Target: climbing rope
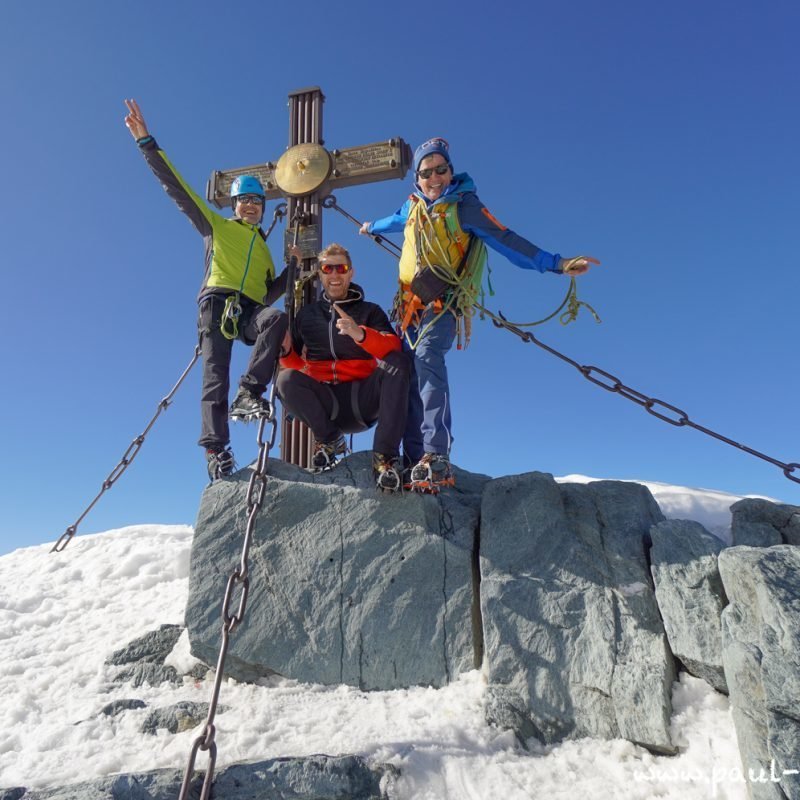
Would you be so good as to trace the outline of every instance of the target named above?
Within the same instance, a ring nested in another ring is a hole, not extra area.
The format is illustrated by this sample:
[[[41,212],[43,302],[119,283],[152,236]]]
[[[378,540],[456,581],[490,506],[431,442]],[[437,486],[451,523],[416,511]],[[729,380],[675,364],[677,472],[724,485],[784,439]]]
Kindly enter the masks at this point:
[[[307,278],[298,280],[298,272],[300,265],[295,256],[291,256],[287,268],[287,275],[285,297],[285,309],[289,322],[289,328],[290,334],[294,328],[294,321],[296,312],[302,301],[302,292]],[[292,247],[297,247],[300,229],[306,222],[306,214],[297,208],[290,223],[294,228]]]
[[[787,463],[758,451],[691,420],[686,412],[671,404],[645,394],[626,385],[611,373],[594,366],[583,365],[536,338],[533,333],[521,329],[547,320],[534,323],[515,323],[508,320],[501,311],[495,314],[479,302],[473,304],[483,316],[488,316],[496,327],[505,329],[517,336],[524,342],[533,344],[574,367],[589,381],[610,392],[618,394],[643,408],[654,417],[676,427],[689,427],[773,465],[781,469],[786,478],[800,485],[800,462]],[[577,314],[576,302],[587,307],[599,322],[597,315],[591,307],[569,294],[557,311],[547,319],[551,318],[567,304],[568,309],[563,316],[570,315],[574,319]],[[386,251],[399,258],[401,248],[383,236],[369,235]],[[360,227],[362,222],[339,207],[334,197],[330,195],[322,204],[327,208],[333,208]]]
[[[209,800],[217,755],[215,717],[228,649],[231,635],[244,620],[249,589],[249,574],[248,559],[257,517],[265,497],[267,481],[266,471],[270,452],[275,442],[277,431],[274,400],[275,394],[275,377],[274,373],[268,400],[269,413],[260,417],[257,439],[259,450],[256,466],[251,474],[246,495],[247,520],[239,564],[233,570],[228,579],[222,603],[222,627],[220,648],[217,661],[215,678],[205,726],[193,743],[178,800],[187,800],[195,769],[196,760],[200,751],[207,752],[209,760],[199,800]],[[238,608],[234,614],[231,610],[237,589],[239,593]],[[264,431],[268,425],[270,429],[269,439],[264,439]]]
[[[585,307],[593,316],[596,322],[600,323],[601,319],[593,307],[587,303],[578,299],[577,294],[577,284],[574,276],[570,276],[570,283],[564,299],[554,312],[543,318],[532,322],[512,323],[518,327],[534,327],[545,323],[556,317],[566,306],[566,310],[559,318],[562,325],[566,325],[576,320],[581,307]],[[467,279],[456,275],[451,271],[432,263],[429,267],[435,275],[455,288],[462,290],[466,288]],[[379,234],[368,234],[371,239],[379,246],[394,257],[399,258],[402,250],[399,245]],[[360,227],[362,223],[355,217],[342,208],[334,195],[330,195],[323,200],[323,207],[335,210],[347,219]],[[446,260],[446,254],[440,253],[442,259]],[[432,240],[431,244],[440,245],[436,241]],[[437,320],[445,310],[436,316]],[[599,263],[592,259],[588,259],[593,263]],[[424,332],[420,332],[419,339]]]

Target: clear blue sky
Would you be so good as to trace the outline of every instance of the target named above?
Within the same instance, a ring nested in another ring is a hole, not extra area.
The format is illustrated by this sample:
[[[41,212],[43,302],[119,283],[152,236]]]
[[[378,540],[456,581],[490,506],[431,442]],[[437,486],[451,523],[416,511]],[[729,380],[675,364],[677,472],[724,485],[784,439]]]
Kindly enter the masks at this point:
[[[580,281],[580,293],[604,318],[599,326],[586,314],[568,328],[549,322],[537,334],[581,363],[600,366],[634,388],[685,409],[692,419],[783,461],[799,461],[797,336],[800,157],[797,146],[800,7],[786,0],[763,3],[696,2],[404,3],[273,3],[227,4],[181,0],[154,3],[6,2],[0,32],[0,96],[4,191],[0,195],[5,299],[1,399],[3,427],[1,551],[56,539],[86,505],[192,356],[202,255],[201,239],[156,184],[123,124],[125,96],[138,99],[158,141],[190,182],[201,191],[211,170],[278,158],[288,143],[287,93],[312,84],[323,87],[326,143],[331,149],[401,136],[414,145],[434,134],[449,138],[456,169],[471,173],[481,198],[501,221],[551,252],[595,255],[603,263]],[[455,463],[493,476],[531,470],[650,480],[768,496],[800,504],[800,489],[776,468],[688,429],[674,428],[583,379],[575,369],[485,322],[477,324],[471,348],[448,359],[454,396]],[[81,525],[81,534],[136,523],[193,523],[206,475],[198,436],[199,368],[150,434],[135,463]],[[495,255],[491,306],[518,320],[539,318],[557,306],[567,285],[560,277],[522,271]],[[369,297],[388,306],[397,274],[394,262],[346,223],[328,216],[323,239],[346,243]],[[340,203],[364,220],[388,214],[409,194],[408,180],[341,190]],[[233,443],[240,464],[255,457],[254,429],[237,429]],[[242,346],[234,365],[240,372],[248,352]]]

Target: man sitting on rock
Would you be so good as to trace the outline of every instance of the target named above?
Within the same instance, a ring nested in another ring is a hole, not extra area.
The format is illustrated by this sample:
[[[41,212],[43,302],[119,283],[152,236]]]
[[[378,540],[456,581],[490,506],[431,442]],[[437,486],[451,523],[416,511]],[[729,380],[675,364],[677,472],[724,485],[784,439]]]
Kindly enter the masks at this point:
[[[298,311],[292,336],[293,352],[280,361],[283,367],[275,387],[288,412],[308,425],[317,440],[311,466],[317,471],[331,469],[346,451],[344,434],[363,431],[377,422],[373,446],[373,465],[378,487],[391,493],[402,488],[399,448],[406,423],[410,365],[384,311],[378,305],[366,301],[361,288],[352,282],[354,272],[349,252],[339,244],[331,244],[318,255],[319,272],[323,293],[319,301],[304,306]]]

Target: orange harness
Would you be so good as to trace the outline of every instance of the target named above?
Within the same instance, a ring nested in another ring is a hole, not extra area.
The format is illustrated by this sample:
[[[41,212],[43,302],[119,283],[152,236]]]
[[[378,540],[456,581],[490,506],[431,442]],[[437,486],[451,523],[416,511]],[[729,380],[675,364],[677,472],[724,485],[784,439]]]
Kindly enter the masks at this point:
[[[431,307],[436,314],[440,313],[444,307],[443,299],[437,299],[427,306],[424,305],[418,296],[411,291],[410,284],[405,283],[401,283],[396,302],[396,306],[398,310],[399,330],[404,334],[410,325],[418,326],[421,320],[422,315],[426,308]]]

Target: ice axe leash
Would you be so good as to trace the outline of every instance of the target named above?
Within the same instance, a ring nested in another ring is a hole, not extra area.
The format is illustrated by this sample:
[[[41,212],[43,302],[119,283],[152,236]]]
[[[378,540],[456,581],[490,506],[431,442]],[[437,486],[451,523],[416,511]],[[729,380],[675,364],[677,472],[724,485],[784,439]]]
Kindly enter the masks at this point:
[[[508,320],[500,311],[496,314],[476,301],[474,305],[482,315],[490,318],[495,327],[502,328],[514,334],[524,342],[533,344],[577,369],[586,379],[605,390],[619,395],[641,407],[649,414],[673,426],[691,428],[771,464],[781,469],[785,477],[800,485],[800,462],[784,462],[736,441],[690,419],[687,413],[676,406],[646,394],[626,385],[618,378],[610,373],[595,366],[583,365],[540,340],[532,333],[522,328],[542,323],[515,323]],[[569,294],[556,313],[567,304],[568,309],[562,316],[562,324],[573,320],[577,315],[578,305],[585,305]],[[398,259],[402,248],[384,237],[370,234],[373,241]],[[356,218],[342,209],[332,195],[323,202],[324,207],[336,210],[359,227],[363,224]],[[587,306],[598,320],[594,310]]]

